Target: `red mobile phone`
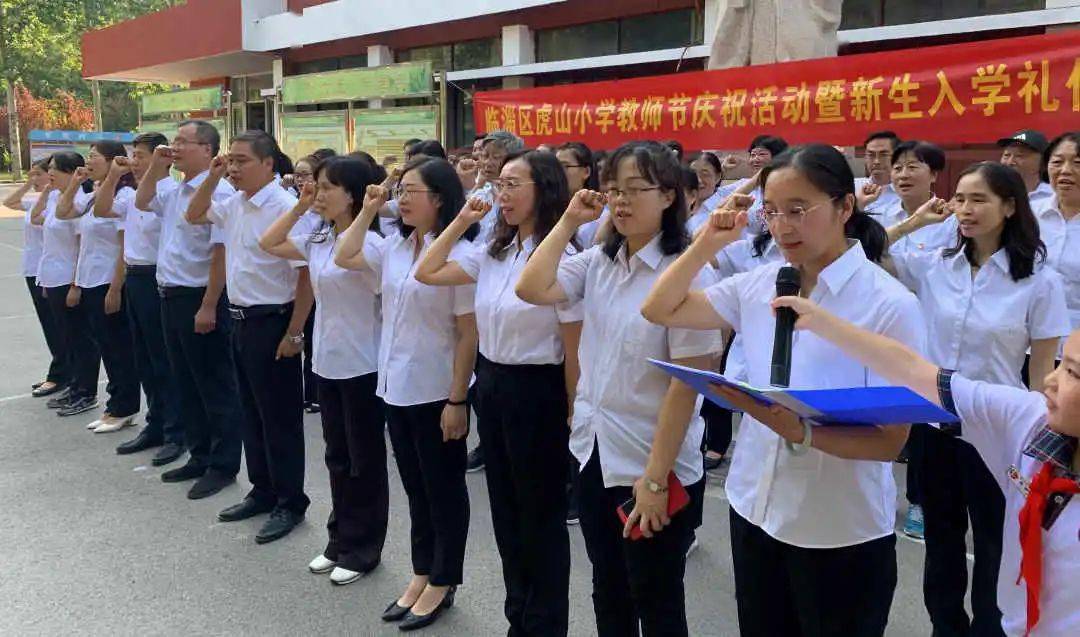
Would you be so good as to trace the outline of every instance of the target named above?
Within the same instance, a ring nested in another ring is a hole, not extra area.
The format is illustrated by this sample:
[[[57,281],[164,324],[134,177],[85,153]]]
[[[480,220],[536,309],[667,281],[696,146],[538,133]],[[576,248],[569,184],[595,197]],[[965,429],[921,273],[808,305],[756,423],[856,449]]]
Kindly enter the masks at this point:
[[[676,514],[688,505],[690,500],[687,492],[672,471],[668,477],[668,503],[667,512],[670,518]],[[635,505],[635,498],[632,497],[616,509],[617,514],[624,526]],[[634,525],[628,539],[637,540],[643,537],[640,525]]]

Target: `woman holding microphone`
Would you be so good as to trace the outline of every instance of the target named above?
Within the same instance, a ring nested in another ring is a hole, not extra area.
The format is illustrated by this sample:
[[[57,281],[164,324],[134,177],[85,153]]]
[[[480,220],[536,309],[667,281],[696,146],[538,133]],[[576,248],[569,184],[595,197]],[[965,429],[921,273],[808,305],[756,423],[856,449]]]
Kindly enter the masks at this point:
[[[524,302],[512,290],[531,254],[556,224],[570,199],[562,166],[551,153],[533,151],[509,155],[494,186],[501,214],[495,222],[492,240],[452,260],[449,253],[467,230],[492,208],[480,199],[472,199],[433,244],[416,270],[417,281],[436,286],[476,284],[476,317],[480,352],[477,369],[478,399],[484,407],[477,418],[485,459],[492,518],[507,589],[505,611],[512,635],[567,635],[570,558],[566,521],[567,495],[563,484],[568,468],[568,395],[572,399],[578,379],[577,351],[582,319],[580,306],[541,307]],[[576,246],[570,246],[563,258],[577,253]]]
[[[731,509],[732,552],[741,631],[746,635],[819,635],[841,637],[879,636],[884,633],[897,580],[895,540],[895,488],[890,463],[906,442],[906,425],[858,428],[815,427],[791,446],[751,412],[742,422],[726,487]],[[856,223],[854,176],[844,156],[832,146],[815,144],[787,150],[762,171],[764,219],[784,258],[800,271],[801,293],[873,330],[921,347],[924,326],[916,297],[867,257],[860,242],[847,237]],[[692,246],[656,281],[641,310],[648,320],[673,328],[736,330],[743,338],[749,382],[757,386],[769,386],[775,322],[770,305],[782,263],[774,262],[723,280],[702,291],[692,289],[694,278],[720,250],[740,237],[751,202],[750,197],[734,197],[704,225]],[[793,342],[789,385],[803,389],[880,385],[885,382],[817,337],[801,335]]]
[[[405,168],[396,192],[400,207],[398,230],[383,242],[371,237],[368,230],[390,194],[382,186],[369,186],[360,218],[343,234],[336,248],[335,263],[342,268],[374,274],[381,289],[383,322],[379,352],[377,395],[385,401],[391,441],[410,509],[413,575],[403,594],[388,606],[382,616],[385,621],[400,621],[402,631],[430,626],[454,601],[456,586],[461,583],[469,517],[469,504],[465,475],[468,410],[466,398],[478,348],[472,286],[435,287],[423,285],[414,278],[416,267],[439,234],[445,231],[464,204],[464,191],[453,167],[445,160],[423,156],[412,160]],[[457,258],[470,249],[476,230],[473,225],[455,245],[450,257]]]
[[[705,370],[719,345],[714,333],[667,328],[648,323],[640,314],[640,305],[651,286],[687,245],[686,209],[679,162],[666,146],[653,142],[623,144],[610,159],[615,185],[609,192],[614,230],[604,243],[567,258],[566,252],[579,227],[600,217],[606,196],[593,191],[581,190],[524,267],[515,292],[527,303],[549,306],[582,301],[584,318],[580,351],[581,371],[574,406],[570,448],[582,467],[576,487],[580,504],[581,526],[593,571],[593,602],[598,632],[602,637],[647,634],[688,635],[683,580],[686,554],[700,521],[704,487],[701,449],[703,423],[697,415],[697,397],[693,390],[655,368],[645,360],[653,357]],[[671,472],[689,494],[689,506],[669,518],[667,510]],[[645,539],[628,539],[637,525]],[[620,506],[629,515],[625,525],[617,515]]]

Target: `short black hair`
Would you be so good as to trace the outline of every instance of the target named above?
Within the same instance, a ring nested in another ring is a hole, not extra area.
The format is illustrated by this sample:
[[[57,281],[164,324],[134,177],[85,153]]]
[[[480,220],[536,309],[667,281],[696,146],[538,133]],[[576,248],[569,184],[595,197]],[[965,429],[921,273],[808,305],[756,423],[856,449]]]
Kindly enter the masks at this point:
[[[157,146],[168,144],[168,139],[162,134],[158,132],[148,132],[137,135],[133,141],[133,146],[144,146],[147,150],[152,152]]]
[[[196,127],[196,139],[201,143],[211,146],[211,155],[215,156],[219,154],[221,141],[220,134],[214,126],[205,120],[195,119],[188,119],[180,122],[177,127],[178,129],[189,125]]]
[[[336,151],[330,148],[321,148],[312,152],[310,156],[313,157],[319,161],[324,161],[328,158],[338,155]]]
[[[934,173],[939,173],[945,168],[946,162],[945,152],[935,144],[919,140],[910,140],[901,143],[894,148],[891,158],[891,165],[895,165],[904,154],[912,154],[920,161],[926,164]]]
[[[880,131],[876,131],[869,134],[865,139],[863,143],[864,147],[872,141],[880,139],[885,139],[889,140],[893,149],[895,149],[901,142],[901,140],[897,134],[890,130],[884,130]]]
[[[1062,134],[1051,140],[1042,156],[1041,163],[1042,180],[1049,182],[1048,164],[1053,154],[1062,143],[1071,142],[1080,150],[1080,131],[1070,131]]]
[[[253,154],[260,159],[272,158],[277,168],[279,155],[283,155],[275,139],[263,130],[249,130],[232,138],[230,143],[236,143],[238,142],[247,143],[251,146]]]
[[[777,136],[767,135],[759,135],[752,140],[748,148],[748,152],[752,151],[756,148],[763,148],[769,151],[771,155],[776,156],[782,153],[788,148],[788,144],[784,139]]]
[[[411,155],[422,155],[444,159],[447,159],[447,154],[443,146],[438,140],[433,139],[429,139],[413,143],[408,150]]]

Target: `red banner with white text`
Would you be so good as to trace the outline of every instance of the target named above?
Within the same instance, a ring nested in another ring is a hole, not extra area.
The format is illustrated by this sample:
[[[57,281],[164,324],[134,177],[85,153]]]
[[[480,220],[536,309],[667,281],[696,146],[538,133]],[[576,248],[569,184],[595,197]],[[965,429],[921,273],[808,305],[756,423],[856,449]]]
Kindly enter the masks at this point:
[[[1080,30],[1055,34],[1003,39],[738,68],[529,89],[478,92],[474,97],[474,114],[477,131],[509,130],[523,137],[529,146],[579,140],[599,150],[637,139],[677,139],[689,150],[742,148],[758,134],[782,135],[789,143],[824,142],[836,145],[859,145],[870,132],[889,128],[903,138],[924,139],[943,144],[990,142],[1026,127],[1051,135],[1080,128]]]

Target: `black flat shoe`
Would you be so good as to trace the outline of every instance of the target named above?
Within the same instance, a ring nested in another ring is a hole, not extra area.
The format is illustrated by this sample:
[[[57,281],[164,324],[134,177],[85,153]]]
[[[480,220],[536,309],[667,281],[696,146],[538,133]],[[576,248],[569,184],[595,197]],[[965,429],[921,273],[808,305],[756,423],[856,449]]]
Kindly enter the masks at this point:
[[[192,485],[187,494],[187,498],[194,500],[206,498],[216,494],[229,485],[235,482],[235,475],[224,475],[212,469],[210,469]]]
[[[425,615],[416,615],[409,610],[399,625],[399,630],[405,632],[416,630],[429,626],[435,623],[443,611],[453,606],[456,588],[452,586],[448,590],[443,599],[433,612]]]
[[[119,455],[128,455],[157,447],[162,445],[162,440],[147,433],[144,428],[136,437],[117,446],[115,451]]]
[[[31,386],[33,391],[44,385],[46,381],[41,381],[36,383],[35,383]]]
[[[724,463],[725,459],[723,456],[717,457],[711,457],[706,455],[703,462],[705,471],[710,471],[714,470],[718,468]]]
[[[270,518],[263,525],[255,536],[256,543],[261,544],[265,544],[279,539],[289,534],[303,519],[303,515],[277,506],[271,513]]]
[[[152,466],[163,466],[172,463],[181,457],[185,450],[183,446],[177,443],[166,443],[156,452],[151,461]]]
[[[180,467],[165,472],[160,475],[163,482],[170,483],[181,482],[201,478],[206,472],[206,467],[189,461],[188,463]]]
[[[272,504],[261,503],[249,497],[244,499],[241,503],[228,507],[218,513],[218,520],[222,522],[231,522],[244,520],[261,514],[270,512],[273,508]]]
[[[410,609],[409,607],[403,607],[398,605],[396,599],[385,609],[381,616],[382,621],[387,622],[397,622],[402,620],[409,613]]]
[[[47,388],[43,382],[42,384],[35,386],[32,392],[32,397],[43,397],[52,395],[62,391],[66,388],[58,383],[53,383]]]

